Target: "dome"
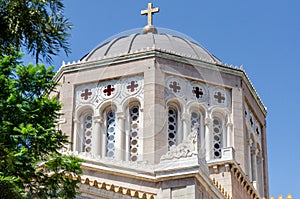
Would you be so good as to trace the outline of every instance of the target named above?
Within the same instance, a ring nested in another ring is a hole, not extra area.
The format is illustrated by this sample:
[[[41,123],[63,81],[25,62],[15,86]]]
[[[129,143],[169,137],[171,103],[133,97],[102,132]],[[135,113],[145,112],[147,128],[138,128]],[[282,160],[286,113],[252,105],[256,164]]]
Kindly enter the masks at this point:
[[[156,34],[152,33],[142,34],[138,33],[134,33],[134,34],[119,36],[116,38],[109,40],[96,48],[86,55],[80,60],[88,61],[95,60],[99,60],[105,57],[114,57],[121,56],[138,52],[143,52],[156,50],[173,54],[183,57],[196,59],[216,63],[220,63],[222,62],[197,43],[190,40],[181,36],[173,35],[165,33]]]

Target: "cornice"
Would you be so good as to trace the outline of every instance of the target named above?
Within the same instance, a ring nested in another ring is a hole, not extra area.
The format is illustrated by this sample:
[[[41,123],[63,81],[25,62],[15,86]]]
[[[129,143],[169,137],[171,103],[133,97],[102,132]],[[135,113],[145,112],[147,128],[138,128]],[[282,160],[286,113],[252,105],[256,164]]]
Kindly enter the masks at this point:
[[[55,81],[59,81],[63,74],[74,72],[81,70],[85,70],[123,63],[144,59],[153,58],[161,58],[177,62],[196,66],[224,73],[241,77],[250,91],[255,101],[256,101],[265,117],[266,117],[267,111],[262,101],[247,74],[243,68],[243,66],[239,67],[225,64],[221,63],[217,63],[210,60],[204,59],[200,59],[193,57],[189,57],[186,55],[179,54],[175,52],[162,49],[151,49],[149,48],[124,55],[118,55],[110,57],[105,57],[89,61],[76,61],[65,63],[65,61],[57,72],[54,78]]]
[[[81,184],[84,184],[91,187],[95,187],[95,188],[113,192],[118,193],[124,195],[130,196],[134,198],[145,199],[154,199],[154,195],[153,193],[145,192],[122,186],[117,186],[113,184],[108,184],[104,182],[98,182],[97,180],[93,180],[88,177],[82,176],[76,176],[72,174],[69,174],[68,177],[69,179],[76,180],[80,181]]]
[[[242,170],[238,164],[234,161],[223,161],[221,162],[216,163],[212,164],[209,164],[208,166],[213,168],[215,166],[227,166],[240,184],[247,192],[250,195],[251,199],[260,199],[260,196],[257,191],[252,184],[248,179],[246,175]],[[221,184],[219,183],[217,183],[217,187],[220,188],[218,187],[222,188]],[[214,183],[216,184],[215,181],[217,181],[213,178]]]

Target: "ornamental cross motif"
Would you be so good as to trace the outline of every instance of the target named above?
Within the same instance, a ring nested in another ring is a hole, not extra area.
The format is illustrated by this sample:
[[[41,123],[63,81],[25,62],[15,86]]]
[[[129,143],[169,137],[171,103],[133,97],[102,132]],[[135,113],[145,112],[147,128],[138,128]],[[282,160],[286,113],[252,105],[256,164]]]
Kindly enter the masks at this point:
[[[89,98],[92,94],[93,93],[89,90],[91,89],[84,89],[86,90],[82,91],[81,97],[85,100],[89,99]]]
[[[112,85],[108,85],[103,91],[107,96],[109,96],[114,92],[115,88],[114,89]]]
[[[222,94],[221,92],[217,92],[214,96],[214,97],[217,101],[219,103],[223,103],[225,99],[225,98]]]
[[[152,17],[153,19],[153,14],[159,12],[159,8],[154,8],[152,7],[152,3],[148,3],[148,8],[146,10],[142,10],[141,13],[141,15],[147,15],[148,17],[148,26],[152,26],[153,25],[152,21],[153,21]]]
[[[202,89],[201,89],[198,87],[194,87],[193,93],[195,94],[197,98],[198,98],[202,97],[204,93],[203,93]]]
[[[131,81],[130,85],[127,86],[127,89],[131,91],[129,92],[134,92],[137,87],[140,86],[135,82],[137,81]]]
[[[176,93],[180,91],[181,89],[181,88],[177,82],[171,82],[169,86],[173,91],[174,92]]]

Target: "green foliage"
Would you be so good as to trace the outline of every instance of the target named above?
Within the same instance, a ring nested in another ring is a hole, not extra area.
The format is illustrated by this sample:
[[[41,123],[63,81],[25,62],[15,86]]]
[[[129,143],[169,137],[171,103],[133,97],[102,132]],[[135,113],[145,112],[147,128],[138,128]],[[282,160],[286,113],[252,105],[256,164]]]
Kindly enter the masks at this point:
[[[72,156],[67,156],[60,154],[60,150],[64,148],[68,143],[68,139],[61,131],[56,129],[55,121],[58,119],[61,106],[57,99],[49,95],[54,89],[57,83],[53,81],[54,72],[52,66],[48,69],[42,64],[25,66],[18,61],[21,56],[19,53],[15,52],[8,55],[0,55],[0,128],[0,198],[74,198],[76,194],[77,181],[68,178],[67,173],[80,174],[81,171],[80,166],[81,161],[77,158]]]
[[[14,46],[18,51],[22,46],[30,54],[35,57],[37,63],[40,59],[40,57],[44,58],[48,63],[52,63],[52,57],[50,56],[57,55],[62,48],[67,55],[70,51],[67,40],[68,40],[69,36],[67,32],[70,30],[71,26],[67,19],[63,15],[64,6],[61,0],[0,0],[0,47],[2,51],[7,49],[10,46]]]

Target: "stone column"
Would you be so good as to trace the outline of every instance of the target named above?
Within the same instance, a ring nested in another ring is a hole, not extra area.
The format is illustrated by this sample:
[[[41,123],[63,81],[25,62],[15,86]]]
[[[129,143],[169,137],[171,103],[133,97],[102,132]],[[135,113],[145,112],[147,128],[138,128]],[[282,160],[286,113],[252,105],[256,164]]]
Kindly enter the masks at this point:
[[[107,135],[107,115],[105,119],[101,118],[106,122],[100,122],[100,134],[101,140],[100,138],[101,147],[100,145],[101,149],[101,153],[100,151],[101,157],[106,157],[106,151]]]
[[[264,189],[263,185],[264,187],[263,182],[263,158],[261,153],[259,153],[259,155],[257,157],[257,162],[258,172],[257,181],[259,189],[258,191],[261,196],[263,195],[263,189]]]
[[[211,151],[212,149],[211,145],[212,147],[211,138],[211,130],[210,132],[212,120],[211,118],[206,118],[205,121],[205,146],[206,160],[208,161],[212,159],[212,155]]]
[[[252,160],[251,160],[252,158],[251,149],[253,142],[253,140],[251,139],[249,139],[247,144],[249,145],[247,146],[248,152],[248,174],[250,182],[252,181]]]
[[[93,119],[92,137],[92,151],[91,151],[93,155],[100,155],[101,151],[101,135],[100,128],[101,130],[101,125],[103,122],[102,118],[99,116],[94,116]]]
[[[233,124],[229,121],[226,125],[227,129],[226,136],[226,147],[233,147],[232,144],[232,130]]]
[[[184,141],[188,135],[191,131],[191,126],[190,115],[187,113],[183,113],[181,118],[183,126],[183,136],[181,141],[181,143],[183,139]]]
[[[200,134],[198,138],[199,141],[200,139],[200,153],[199,151],[200,158],[205,160],[206,159],[205,154],[205,133],[206,129],[202,127],[202,124],[199,124]]]
[[[80,125],[80,121],[76,119],[73,120],[74,125],[73,134],[73,145],[72,150],[75,151],[81,152],[79,148],[80,148],[79,145],[78,141],[79,141],[80,130],[81,129]]]
[[[258,190],[257,177],[257,155],[259,152],[259,150],[258,149],[253,147],[252,152],[252,177],[253,186]]]
[[[124,160],[125,141],[125,116],[123,112],[120,112],[116,113],[116,124],[115,147],[115,159],[118,160]]]

